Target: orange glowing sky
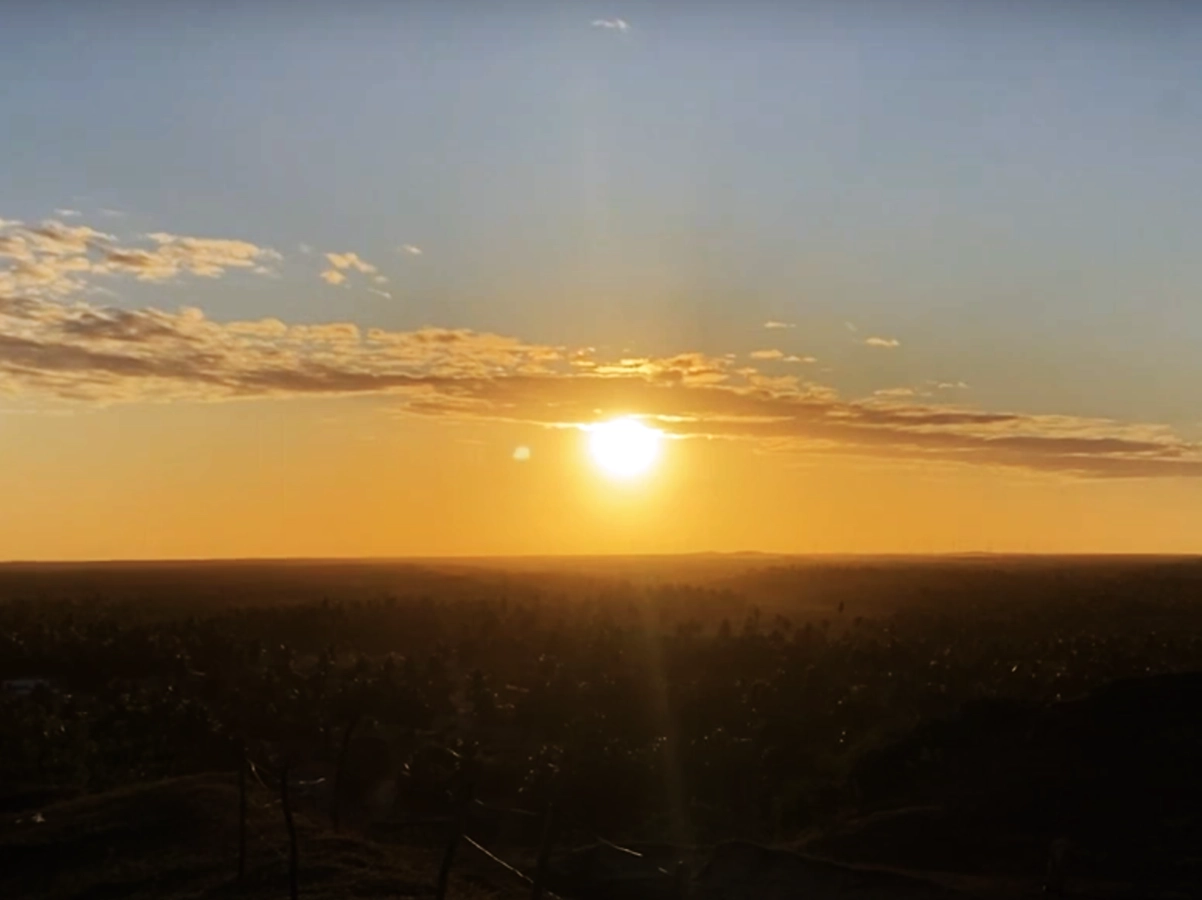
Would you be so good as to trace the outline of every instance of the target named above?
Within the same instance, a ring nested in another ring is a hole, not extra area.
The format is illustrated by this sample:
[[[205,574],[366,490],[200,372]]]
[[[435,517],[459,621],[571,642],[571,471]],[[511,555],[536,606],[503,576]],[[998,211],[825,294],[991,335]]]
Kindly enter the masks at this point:
[[[0,37],[0,81],[23,86],[0,97],[0,234],[0,559],[637,553],[754,550],[781,552],[1197,552],[1202,550],[1202,304],[1197,303],[1202,161],[1176,149],[1202,138],[1202,116],[1184,86],[1196,83],[1202,14],[1075,17],[992,8],[952,22],[927,4],[896,21],[838,4],[748,5],[694,15],[620,2],[593,16],[568,3],[531,3],[509,16],[475,4],[410,4],[207,12],[180,7],[128,23],[83,5],[71,22],[33,6],[13,14]],[[598,425],[626,417],[656,434],[647,445]]]

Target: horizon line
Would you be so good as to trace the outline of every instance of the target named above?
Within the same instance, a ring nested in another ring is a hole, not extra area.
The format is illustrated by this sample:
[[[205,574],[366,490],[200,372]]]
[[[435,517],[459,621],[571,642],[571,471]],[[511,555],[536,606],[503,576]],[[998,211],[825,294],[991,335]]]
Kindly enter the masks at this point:
[[[416,564],[469,562],[626,560],[639,561],[709,558],[744,558],[814,560],[859,559],[863,560],[934,559],[1007,559],[1020,558],[1065,559],[1202,560],[1202,552],[1108,551],[891,551],[875,552],[831,551],[787,552],[740,550],[630,553],[606,552],[588,553],[504,554],[439,554],[404,556],[236,556],[142,558],[104,557],[69,559],[20,559],[0,560],[0,568],[33,567],[253,564]]]

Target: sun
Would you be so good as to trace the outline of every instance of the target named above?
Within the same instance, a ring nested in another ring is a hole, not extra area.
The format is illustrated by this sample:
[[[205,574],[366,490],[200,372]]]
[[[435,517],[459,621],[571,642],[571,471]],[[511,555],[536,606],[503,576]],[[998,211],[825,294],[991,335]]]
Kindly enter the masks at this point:
[[[588,442],[590,454],[595,462],[605,473],[618,478],[630,478],[648,471],[656,462],[660,451],[661,433],[643,424],[637,419],[628,417],[588,426],[589,436]]]

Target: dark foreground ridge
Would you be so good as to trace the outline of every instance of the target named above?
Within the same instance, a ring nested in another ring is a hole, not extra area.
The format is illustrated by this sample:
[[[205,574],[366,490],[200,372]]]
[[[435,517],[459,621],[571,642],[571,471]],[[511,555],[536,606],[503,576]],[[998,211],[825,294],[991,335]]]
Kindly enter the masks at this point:
[[[554,853],[545,886],[561,896],[581,900],[676,900],[785,900],[827,897],[902,900],[1037,896],[1046,882],[1049,852],[1058,852],[1064,895],[1085,898],[1168,898],[1197,896],[1202,886],[1202,784],[1196,757],[1202,742],[1202,672],[1121,680],[1078,700],[1043,708],[1022,704],[972,704],[948,719],[927,723],[861,762],[858,773],[867,801],[882,811],[851,819],[791,846],[775,848],[746,841],[721,842],[711,847],[640,846],[636,851],[602,844]],[[273,795],[260,787],[251,794],[249,865],[243,880],[234,879],[236,787],[228,776],[203,774],[68,798],[57,792],[11,792],[0,798],[0,897],[276,897],[286,889],[285,843]],[[439,851],[438,829],[400,840],[333,832],[313,808],[299,814],[304,897],[430,897]],[[451,897],[527,897],[527,887],[478,855],[459,861]],[[507,854],[527,868],[533,859],[528,847],[507,847]]]
[[[260,789],[252,794],[249,860],[246,877],[240,882],[235,878],[237,789],[231,777],[206,775],[167,780],[58,802],[39,808],[5,813],[0,824],[0,897],[63,900],[70,898],[163,898],[169,900],[196,897],[278,898],[287,896],[286,839],[270,794]],[[356,835],[335,834],[311,814],[297,816],[303,858],[301,896],[314,900],[431,896],[437,853],[420,846],[384,845]],[[450,897],[526,897],[528,892],[507,883],[473,859],[464,858]]]

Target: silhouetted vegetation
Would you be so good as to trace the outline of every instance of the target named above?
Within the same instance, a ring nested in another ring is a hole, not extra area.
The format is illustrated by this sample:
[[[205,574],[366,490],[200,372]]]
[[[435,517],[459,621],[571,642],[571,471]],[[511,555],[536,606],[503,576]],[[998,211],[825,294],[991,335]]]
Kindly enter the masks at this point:
[[[544,811],[554,800],[566,835],[694,843],[736,837],[770,840],[829,833],[863,813],[972,792],[994,758],[986,747],[952,752],[974,733],[1012,741],[1016,723],[1117,679],[1202,669],[1202,566],[1188,561],[1059,562],[984,560],[937,563],[825,563],[730,570],[706,587],[664,579],[507,573],[349,569],[347,596],[332,591],[335,575],[288,574],[307,587],[292,595],[251,566],[239,589],[227,570],[174,569],[147,591],[145,572],[128,575],[129,595],[110,573],[89,582],[104,589],[66,597],[54,573],[0,572],[0,658],[4,679],[36,679],[0,694],[0,780],[13,794],[64,789],[94,791],[167,777],[240,770],[243,748],[263,771],[320,772],[334,788],[328,812],[333,827],[346,828],[355,748],[378,737],[399,781],[387,813],[404,819],[441,814],[463,788],[465,767],[482,802]]]

